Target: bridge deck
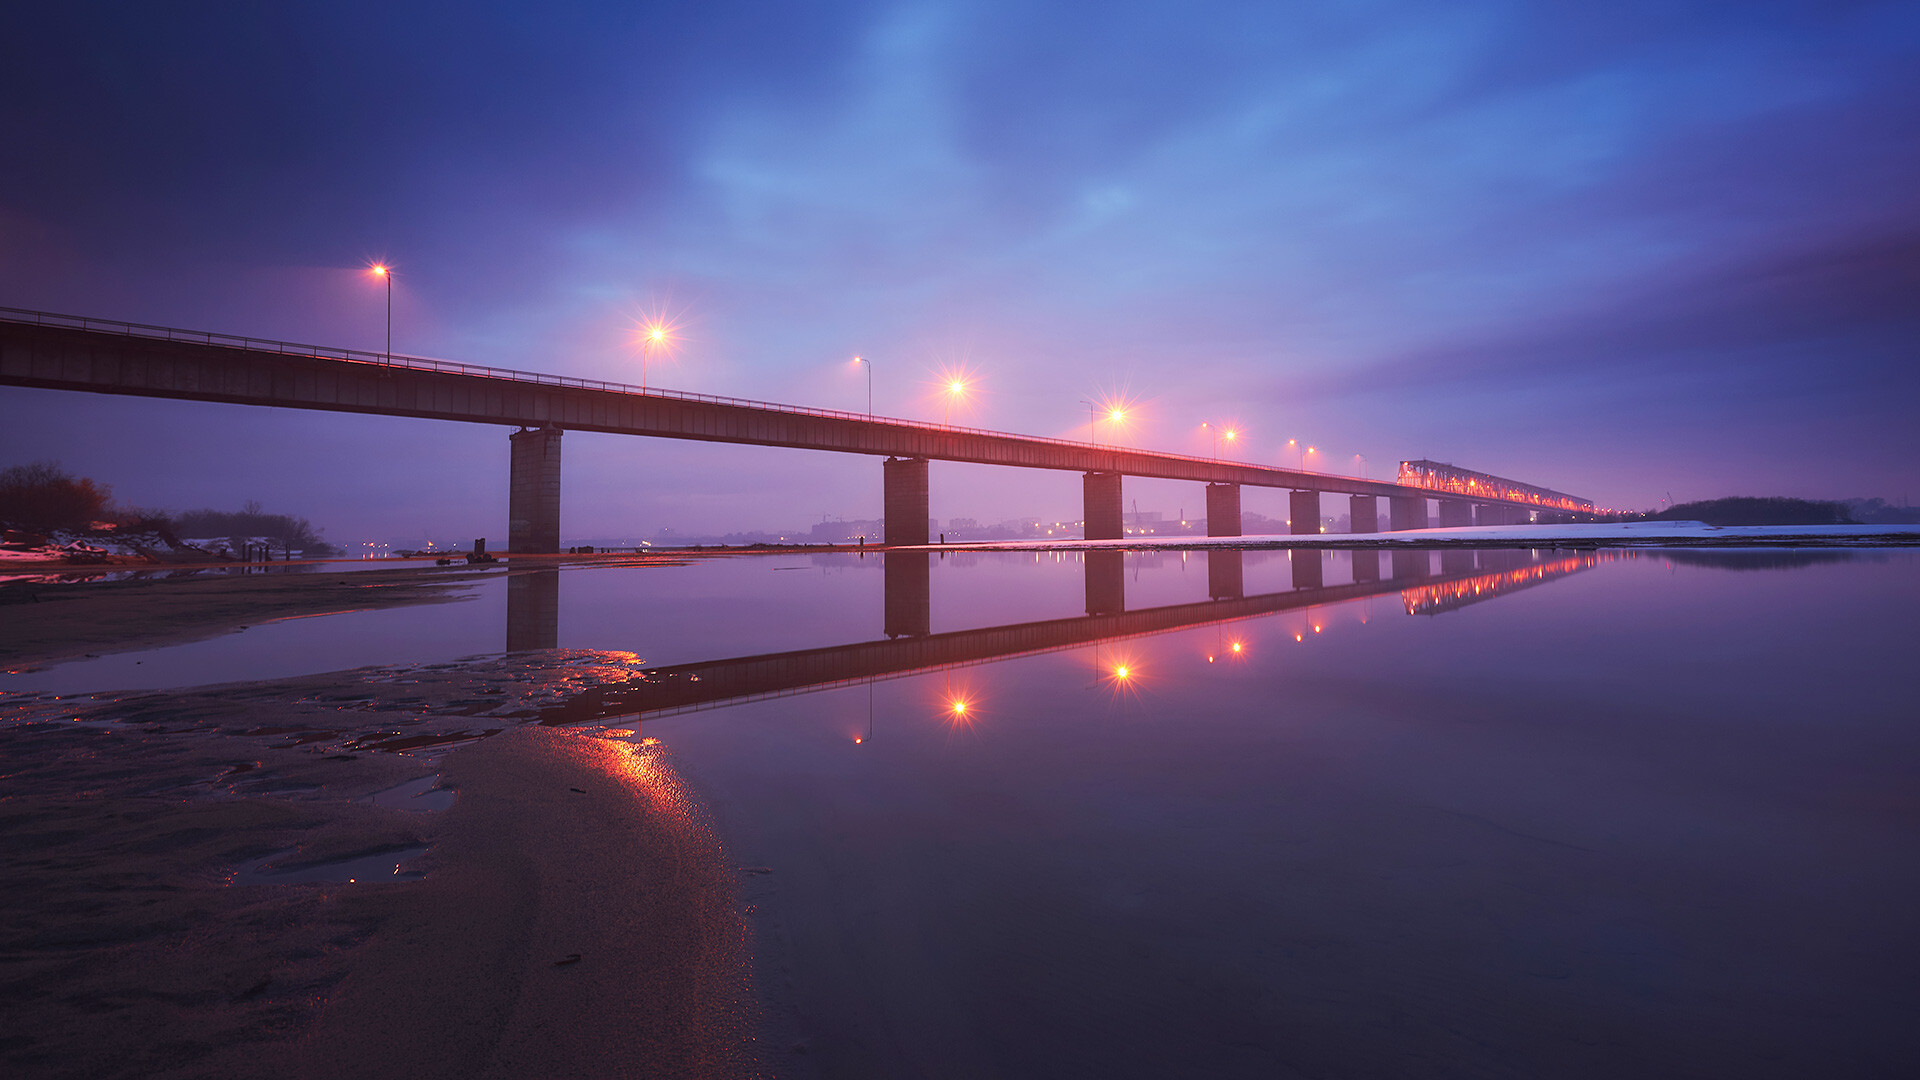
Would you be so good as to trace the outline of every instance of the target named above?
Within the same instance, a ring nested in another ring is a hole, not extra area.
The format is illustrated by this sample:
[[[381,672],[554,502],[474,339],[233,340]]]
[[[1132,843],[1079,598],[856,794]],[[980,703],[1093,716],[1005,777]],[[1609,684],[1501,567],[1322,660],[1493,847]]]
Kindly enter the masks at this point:
[[[1299,470],[968,428],[678,392],[440,361],[0,309],[0,384],[117,394],[529,426],[890,456],[1377,496],[1439,497],[1441,493],[1391,483]]]

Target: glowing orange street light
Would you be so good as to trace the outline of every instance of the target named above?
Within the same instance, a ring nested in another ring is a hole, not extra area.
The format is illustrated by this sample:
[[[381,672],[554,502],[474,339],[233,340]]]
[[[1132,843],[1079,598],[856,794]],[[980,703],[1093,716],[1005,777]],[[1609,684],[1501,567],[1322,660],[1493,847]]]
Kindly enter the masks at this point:
[[[955,378],[948,381],[943,389],[943,426],[948,423],[950,416],[950,409],[954,400],[964,396],[968,388],[966,383],[962,380]]]
[[[666,347],[670,337],[670,327],[657,321],[642,327],[641,342],[643,358],[642,389],[645,390],[648,384],[648,371],[651,352],[656,348]]]
[[[1224,429],[1213,428],[1209,422],[1203,422],[1201,426],[1209,429],[1213,438],[1213,457],[1219,459],[1219,444],[1222,437],[1230,443],[1237,439],[1238,431],[1231,427]]]
[[[392,315],[392,267],[382,263],[375,263],[369,268],[371,274],[383,280],[386,286],[387,301],[386,306],[386,343],[385,358],[391,364],[392,352],[391,343]]]

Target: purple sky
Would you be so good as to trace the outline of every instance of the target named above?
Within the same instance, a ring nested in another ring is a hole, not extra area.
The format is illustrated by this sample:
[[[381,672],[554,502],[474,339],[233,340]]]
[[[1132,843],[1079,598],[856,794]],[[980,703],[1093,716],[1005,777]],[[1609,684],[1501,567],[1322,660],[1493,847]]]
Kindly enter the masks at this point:
[[[396,264],[395,351],[637,383],[636,320],[664,310],[684,338],[650,381],[673,388],[859,410],[866,402],[854,353],[873,357],[876,412],[938,420],[931,382],[946,367],[972,371],[978,390],[953,421],[1019,432],[1086,437],[1085,397],[1124,392],[1139,403],[1127,442],[1206,453],[1203,419],[1241,424],[1244,459],[1289,464],[1288,438],[1322,448],[1319,468],[1387,474],[1400,458],[1431,457],[1631,507],[1733,494],[1920,497],[1920,5],[1907,3],[1317,4],[721,3],[516,6],[470,4],[30,5],[0,37],[0,305],[379,349],[385,296],[363,269],[375,257]],[[333,541],[504,534],[505,428],[0,388],[0,464],[54,457],[140,506],[233,506],[248,498],[314,519]],[[564,534],[574,537],[727,530],[879,514],[880,464],[869,458],[572,433],[566,439]],[[1077,475],[935,464],[936,517],[1078,516]],[[1198,509],[1198,486],[1130,480],[1142,509]],[[1248,492],[1247,509],[1284,516],[1284,495]]]

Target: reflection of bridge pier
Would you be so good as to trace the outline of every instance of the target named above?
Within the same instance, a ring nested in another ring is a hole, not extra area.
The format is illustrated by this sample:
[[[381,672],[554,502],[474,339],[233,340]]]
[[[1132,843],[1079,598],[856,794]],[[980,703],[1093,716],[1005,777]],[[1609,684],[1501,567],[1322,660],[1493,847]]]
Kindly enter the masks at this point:
[[[1237,549],[1216,549],[1205,552],[1208,570],[1208,594],[1210,599],[1216,600],[1241,598],[1245,595],[1244,578],[1244,552]]]
[[[637,677],[591,688],[541,713],[540,723],[557,724],[662,715],[776,695],[801,692],[1069,648],[1341,603],[1398,591],[1408,615],[1435,614],[1592,567],[1598,562],[1592,553],[1540,562],[1523,550],[1518,566],[1499,572],[1405,582],[1362,583],[947,632],[643,669]],[[1118,560],[1102,560],[1098,575],[1119,581]],[[1120,556],[1118,551],[1088,554]]]
[[[1445,548],[1440,551],[1441,574],[1448,575],[1471,574],[1475,568],[1475,553],[1473,549],[1459,548]]]
[[[1288,552],[1291,568],[1291,581],[1294,589],[1318,589],[1324,587],[1324,572],[1325,552],[1316,548],[1295,548]]]
[[[931,552],[888,552],[884,554],[884,632],[889,639],[924,636],[930,633],[930,576]]]
[[[1088,615],[1103,615],[1118,614],[1125,611],[1125,587],[1124,559],[1126,552],[1119,550],[1095,550],[1084,552],[1085,596],[1085,609]]]
[[[1430,575],[1430,563],[1428,551],[1424,549],[1414,550],[1395,550],[1391,552],[1391,580],[1396,582],[1425,579]]]
[[[1357,549],[1352,552],[1352,580],[1356,583],[1376,582],[1380,580],[1380,552],[1372,549]]]
[[[556,566],[533,570],[509,572],[506,583],[506,652],[513,653],[557,648],[560,571]]]

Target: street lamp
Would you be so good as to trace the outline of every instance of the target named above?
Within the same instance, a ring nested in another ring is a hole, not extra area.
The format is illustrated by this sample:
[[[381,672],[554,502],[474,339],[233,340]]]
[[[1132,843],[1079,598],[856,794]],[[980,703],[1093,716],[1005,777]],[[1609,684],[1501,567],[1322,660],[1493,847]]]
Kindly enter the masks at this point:
[[[854,356],[853,363],[866,365],[867,385],[867,415],[871,421],[873,415],[872,400],[872,368],[870,359],[859,356]]]
[[[392,282],[393,274],[391,266],[381,263],[376,263],[369,269],[373,275],[382,279],[386,286],[386,344],[385,359],[390,365],[392,357],[391,339],[392,317]]]
[[[1301,470],[1306,472],[1306,461],[1309,456],[1318,452],[1316,447],[1309,446],[1302,452],[1301,459]]]
[[[642,336],[643,367],[642,390],[646,390],[648,383],[648,370],[651,351],[656,347],[664,345],[668,337],[668,331],[666,326],[657,322],[645,327]]]
[[[1368,459],[1363,454],[1355,454],[1354,456],[1361,464],[1362,479],[1368,478]]]
[[[967,384],[959,378],[949,378],[943,390],[943,426],[948,425],[951,405],[955,399],[965,395],[967,388]]]
[[[1208,422],[1203,422],[1202,426],[1209,429],[1213,437],[1213,457],[1217,460],[1219,456],[1219,441],[1224,437],[1230,444],[1237,439],[1238,433],[1236,429],[1228,428],[1224,430],[1212,428]]]
[[[1298,452],[1299,446],[1297,439],[1288,439],[1287,444],[1288,448]],[[1299,468],[1304,472],[1304,452],[1299,454]]]
[[[1125,419],[1126,413],[1122,406],[1109,403],[1098,403],[1085,399],[1081,399],[1082,403],[1090,406],[1090,428],[1089,441],[1091,446],[1097,443],[1097,424],[1099,412],[1104,409],[1107,413],[1107,418],[1111,423],[1116,425]]]

